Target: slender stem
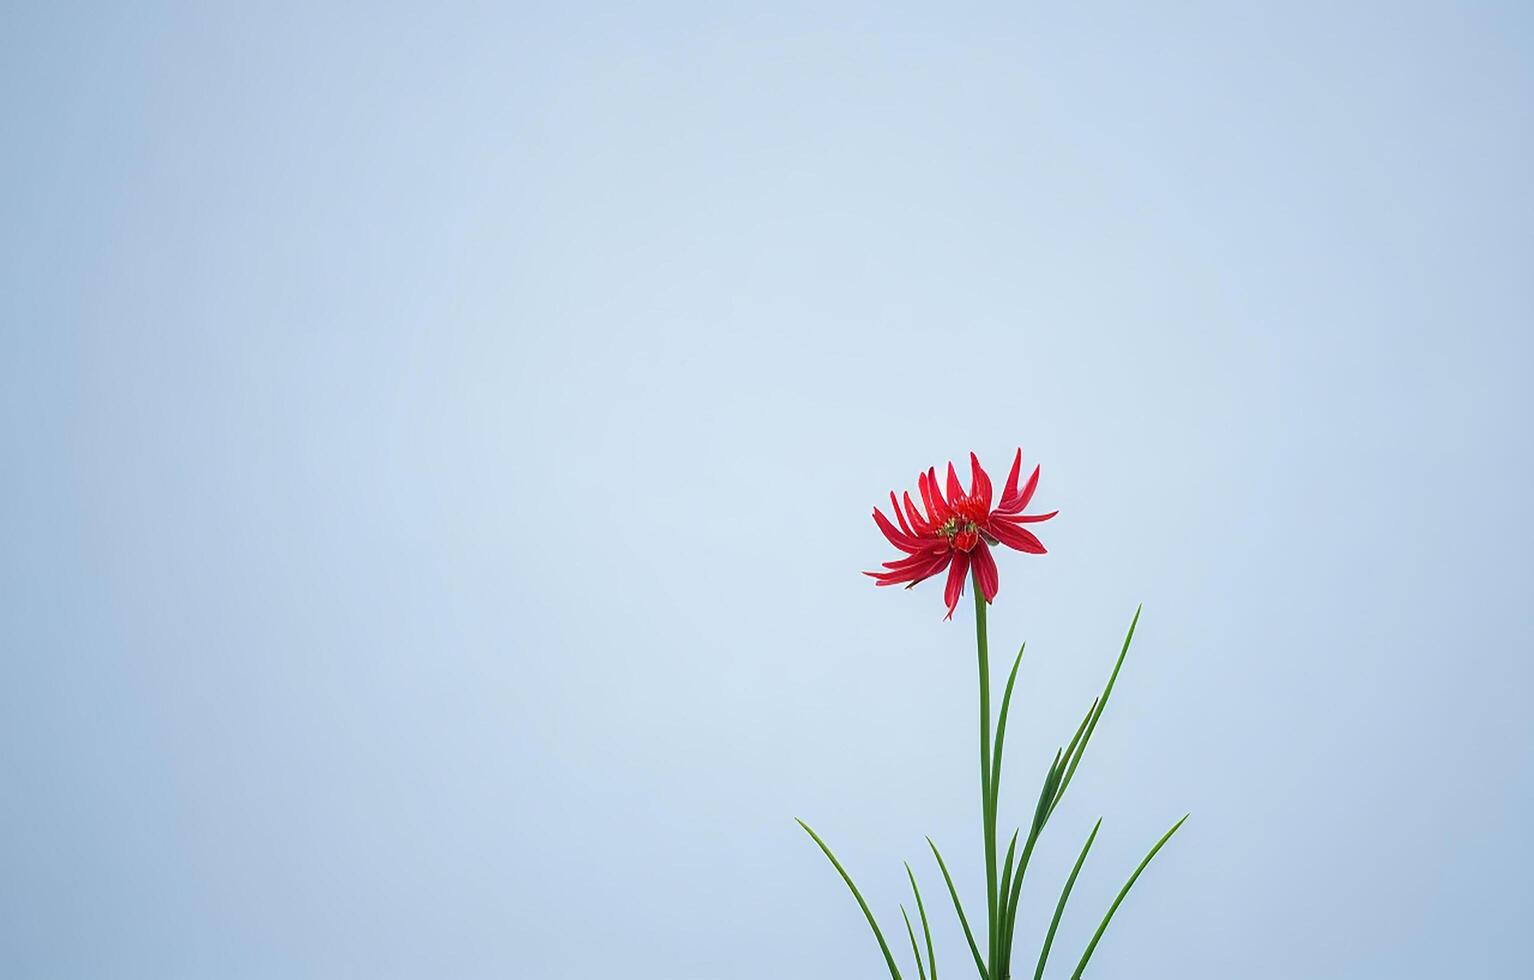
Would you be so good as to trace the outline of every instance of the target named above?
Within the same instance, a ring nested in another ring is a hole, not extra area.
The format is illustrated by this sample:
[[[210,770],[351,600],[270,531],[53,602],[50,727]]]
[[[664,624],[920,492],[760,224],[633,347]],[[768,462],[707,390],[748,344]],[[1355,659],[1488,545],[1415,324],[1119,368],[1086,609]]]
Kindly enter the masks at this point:
[[[988,926],[991,977],[997,977],[998,900],[997,889],[995,804],[996,795],[991,784],[991,735],[987,630],[986,619],[987,606],[981,586],[978,570],[972,577],[976,614],[976,629],[980,694],[982,812],[986,869]]]

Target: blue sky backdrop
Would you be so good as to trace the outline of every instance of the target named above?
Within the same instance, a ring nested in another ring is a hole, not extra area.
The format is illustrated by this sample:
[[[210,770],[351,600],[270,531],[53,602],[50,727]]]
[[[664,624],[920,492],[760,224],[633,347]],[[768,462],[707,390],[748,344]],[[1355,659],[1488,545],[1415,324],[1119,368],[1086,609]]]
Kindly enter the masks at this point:
[[[1095,976],[1191,980],[1533,976],[1534,769],[1530,373],[1534,360],[1534,11],[1527,3],[1209,2],[1150,4],[7,4],[0,14],[0,974],[11,977],[879,978],[884,967],[850,897],[791,817],[806,817],[832,842],[893,930],[908,858],[926,884],[944,977],[969,969],[922,834],[943,843],[972,906],[981,894],[970,610],[943,624],[939,586],[877,591],[858,573],[890,555],[868,511],[923,468],[975,450],[1000,471],[1017,445],[1043,466],[1046,557],[1005,554],[991,629],[999,652],[1027,640],[1002,819],[1023,821],[1039,774],[1103,680],[1136,603],[1147,610],[1112,705],[1029,874],[1018,948],[1036,949],[1057,888],[1094,818],[1106,819],[1056,944],[1062,978],[1142,851],[1185,810],[1194,816],[1137,886],[1094,958]]]

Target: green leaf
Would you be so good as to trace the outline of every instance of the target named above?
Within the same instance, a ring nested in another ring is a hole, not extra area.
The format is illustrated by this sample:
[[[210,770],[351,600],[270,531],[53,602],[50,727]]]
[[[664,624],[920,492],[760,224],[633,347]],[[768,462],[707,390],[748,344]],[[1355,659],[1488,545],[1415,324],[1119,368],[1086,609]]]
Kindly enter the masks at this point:
[[[1140,875],[1159,851],[1188,818],[1188,814],[1171,827],[1152,848],[1123,887],[1107,912],[1072,975],[1072,980],[1080,980],[1087,964],[1114,914]]]
[[[1020,833],[1020,828],[1016,828],[1011,838],[1004,862],[1002,875],[999,887],[999,893],[1004,901],[1003,909],[1005,909],[1005,899],[1009,892],[1012,875],[1014,870],[1013,865],[1016,846]]]
[[[1078,746],[1081,742],[1088,725],[1101,701],[1101,696],[1094,698],[1071,740],[1066,747],[1064,758],[1069,761],[1075,757]]]
[[[999,938],[1002,932],[1000,924],[1006,919],[1005,904],[1007,893],[1007,881],[996,882],[994,878],[994,839],[1005,735],[1010,705],[1020,665],[1026,646],[1022,644],[1009,673],[998,717],[990,768],[985,784],[986,793],[984,818],[987,835],[988,888],[994,888],[994,895],[987,899],[996,904],[989,925],[989,945],[990,962],[994,965],[999,954]]]
[[[1090,713],[1089,720],[1079,747],[1071,761],[1050,808],[1051,812],[1058,803],[1070,783],[1100,717],[1106,705],[1130,645],[1143,605],[1137,608],[1127,633],[1119,656],[1104,690],[1097,703],[1094,711]]]
[[[1005,972],[1009,969],[1018,903],[1024,875],[1039,836],[1048,817],[1045,802],[1053,797],[1062,771],[1062,753],[1059,749],[1051,763],[1041,790],[1028,836],[1015,868],[1007,905],[1009,912],[1007,919],[1000,924],[1001,937],[999,962]]]
[[[991,772],[992,754],[991,745],[990,680],[988,652],[987,606],[978,566],[974,566],[972,575],[976,626],[977,664],[979,683],[980,760],[982,792],[982,823],[984,848],[987,925],[987,933],[994,953],[998,908],[995,824],[996,783]]]
[[[902,903],[900,908],[907,930],[914,956],[918,969],[920,980],[926,980],[926,972],[923,966],[921,953],[908,915],[905,907]]]
[[[1057,754],[1052,763],[1037,803],[1032,825],[1034,837],[1042,829],[1052,811],[1052,802],[1057,796],[1061,775],[1065,767],[1063,749],[1057,748]]]
[[[974,938],[950,874],[943,859],[934,842],[928,836],[927,840],[936,858],[949,891],[974,960],[982,980],[990,980],[990,976]]]
[[[928,965],[932,980],[937,980],[937,971],[932,936],[923,901],[913,873],[908,863],[904,863],[913,890],[923,928],[927,951]]]
[[[1020,649],[1010,672],[999,712],[993,751],[993,758],[990,775],[990,811],[994,814],[999,796],[999,788],[1005,733],[1010,704],[1020,664],[1026,645],[1025,643]]]
[[[880,928],[863,897],[847,872],[825,842],[802,819],[794,818],[817,844],[841,876],[853,894],[875,935],[893,980],[902,980],[901,975]]]
[[[1047,959],[1068,899],[1089,851],[1100,828],[1102,818],[1099,818],[1087,840],[1065,884],[1043,944],[1037,965],[1034,980],[1042,980]]]
[[[998,889],[1000,904],[998,915],[998,923],[1005,923],[1008,919],[1008,898],[1015,851],[1020,829],[1015,830],[1008,848]],[[999,939],[1005,927],[999,927],[992,939],[992,963],[997,962],[1001,951]]]

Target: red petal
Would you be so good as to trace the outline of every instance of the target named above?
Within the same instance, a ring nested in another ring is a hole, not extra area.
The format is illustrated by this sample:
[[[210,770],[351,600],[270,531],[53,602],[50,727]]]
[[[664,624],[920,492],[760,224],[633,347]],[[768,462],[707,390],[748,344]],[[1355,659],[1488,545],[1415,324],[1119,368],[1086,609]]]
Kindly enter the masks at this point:
[[[1016,495],[1021,463],[1021,452],[1020,447],[1017,451],[1001,496],[1003,506]]]
[[[948,564],[953,553],[946,552],[932,558],[925,564],[914,563],[910,566],[897,571],[867,572],[862,573],[876,579],[876,584],[881,586],[907,583],[913,585],[943,570]]]
[[[940,511],[939,507],[934,499],[934,489],[927,473],[921,473],[918,478],[918,490],[925,508],[927,521],[931,524],[935,525],[941,522]]]
[[[1036,466],[1022,490],[1016,510],[1021,511],[1027,507],[1038,485],[1040,474],[1040,467]]]
[[[926,533],[932,529],[932,523],[922,516],[915,506],[908,491],[903,494],[904,505],[912,527],[919,533]]]
[[[945,499],[939,487],[935,466],[927,471],[928,485],[938,509],[936,513],[930,514],[934,524],[940,524],[952,515],[951,501]]]
[[[996,509],[1004,513],[1012,514],[1022,510],[1027,506],[1037,487],[1041,469],[1037,466],[1020,492],[1010,497],[1004,497]]]
[[[948,503],[954,504],[964,496],[963,490],[956,473],[953,463],[949,461],[946,475]]]
[[[902,512],[900,504],[895,495],[894,491],[890,491],[890,499],[893,513],[900,527],[902,532],[909,536],[914,536],[910,527],[907,523],[905,517]]]
[[[959,600],[962,595],[964,582],[967,576],[970,557],[966,552],[954,552],[953,557],[945,587],[944,599],[948,609],[948,613],[945,619],[951,619]]]
[[[992,601],[997,594],[999,582],[996,564],[987,544],[982,541],[970,554],[971,559],[979,581],[982,592],[987,602]]]
[[[1005,520],[1014,524],[1027,523],[1033,523],[1045,521],[1057,515],[1059,511],[1052,511],[1046,514],[1030,515],[1011,515],[999,516],[995,519]]]
[[[929,564],[940,557],[941,553],[933,551],[926,551],[911,555],[905,558],[881,563],[886,569],[893,571],[900,571],[923,566]]]
[[[890,543],[900,550],[912,553],[922,550],[925,546],[923,542],[902,533],[885,517],[879,509],[875,508],[873,512],[873,518],[881,531]]]
[[[935,558],[931,565],[921,571],[920,576],[910,582],[911,586],[942,571],[947,568],[955,552],[948,551]]]
[[[975,453],[971,451],[971,485],[970,494],[982,500],[986,511],[990,510],[992,499],[992,487],[988,475],[982,467]]]
[[[1037,537],[1029,531],[1006,521],[993,519],[989,524],[989,531],[997,540],[1011,548],[1031,554],[1043,554],[1047,551]]]

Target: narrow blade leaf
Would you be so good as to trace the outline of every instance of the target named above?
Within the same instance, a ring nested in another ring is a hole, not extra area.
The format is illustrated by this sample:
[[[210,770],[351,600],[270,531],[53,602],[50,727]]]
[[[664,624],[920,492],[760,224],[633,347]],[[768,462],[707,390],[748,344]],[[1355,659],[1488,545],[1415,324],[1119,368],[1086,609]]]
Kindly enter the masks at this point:
[[[999,903],[998,923],[1006,923],[1008,919],[1008,898],[1017,841],[1021,828],[1015,830],[1008,847],[998,888]],[[998,962],[1000,951],[1000,938],[1005,928],[1004,924],[999,926],[991,940],[992,963]]]
[[[1128,880],[1110,907],[1085,951],[1072,976],[1072,980],[1080,980],[1090,958],[1094,952],[1112,917],[1140,875],[1159,851],[1188,818],[1186,814],[1165,833],[1152,848]]]
[[[931,980],[937,980],[937,970],[931,931],[924,905],[915,877],[908,863],[905,866],[913,891],[923,929],[927,951],[928,967],[930,974]]]
[[[994,814],[999,794],[999,788],[1005,733],[1010,704],[1018,672],[1026,645],[1025,643],[1014,660],[1005,689],[999,713],[994,743],[990,780],[991,807]]]
[[[1071,760],[1054,800],[1050,805],[1051,812],[1058,803],[1071,781],[1105,707],[1124,661],[1137,625],[1144,604],[1138,607],[1127,632],[1118,659],[1090,718],[1078,749]]]
[[[1007,901],[1008,916],[1000,925],[1001,932],[999,961],[1004,971],[1009,970],[1017,910],[1023,878],[1040,834],[1048,818],[1047,801],[1053,798],[1063,769],[1061,751],[1057,749],[1057,754],[1052,761],[1041,789],[1029,835],[1019,856],[1013,874],[1010,895]]]
[[[977,945],[950,874],[943,859],[931,837],[927,839],[937,861],[949,891],[974,960],[982,980],[990,980],[990,976]]]
[[[1101,818],[1099,818],[1087,840],[1065,884],[1043,944],[1037,965],[1034,980],[1042,980],[1046,962],[1067,902],[1080,871],[1096,837],[1101,825]]]
[[[803,820],[795,818],[799,824],[821,849],[850,889],[875,935],[893,980],[902,980],[899,970],[878,924],[863,897],[848,873],[825,842]]]
[[[920,980],[927,980],[926,972],[923,966],[922,955],[910,920],[904,905],[899,906],[907,929]]]
[[[1101,701],[1101,696],[1094,698],[1071,740],[1066,747],[1064,758],[1069,760],[1074,758],[1088,725]]]

